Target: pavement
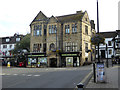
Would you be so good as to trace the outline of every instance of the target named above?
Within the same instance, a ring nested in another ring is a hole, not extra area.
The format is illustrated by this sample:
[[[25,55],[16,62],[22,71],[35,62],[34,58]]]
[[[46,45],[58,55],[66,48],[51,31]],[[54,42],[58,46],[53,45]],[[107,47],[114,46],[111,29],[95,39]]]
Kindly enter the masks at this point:
[[[92,76],[88,83],[84,88],[84,90],[120,90],[120,82],[119,84],[120,80],[120,77],[118,77],[119,75],[120,69],[120,65],[116,65],[118,64],[115,65],[111,66],[113,65],[109,65],[108,69],[107,67],[105,68],[106,74],[106,81],[103,83],[98,82],[94,83],[94,77]]]

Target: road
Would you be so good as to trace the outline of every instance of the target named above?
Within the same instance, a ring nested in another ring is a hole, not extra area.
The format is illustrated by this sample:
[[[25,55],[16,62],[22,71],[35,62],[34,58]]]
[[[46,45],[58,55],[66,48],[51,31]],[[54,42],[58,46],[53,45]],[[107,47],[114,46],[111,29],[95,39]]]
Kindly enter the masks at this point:
[[[88,65],[90,66],[75,67],[67,68],[5,68],[7,67],[2,68],[2,73],[0,74],[2,77],[2,88],[75,88],[77,84],[81,82],[91,71],[92,69],[92,65]]]

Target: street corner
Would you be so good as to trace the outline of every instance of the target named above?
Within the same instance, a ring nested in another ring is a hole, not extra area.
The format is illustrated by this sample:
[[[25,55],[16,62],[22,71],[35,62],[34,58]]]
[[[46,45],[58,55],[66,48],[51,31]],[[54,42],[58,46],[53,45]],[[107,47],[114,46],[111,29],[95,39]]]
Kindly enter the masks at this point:
[[[88,72],[90,73],[86,76],[84,78],[80,83],[79,82],[75,88],[86,88],[86,87],[93,75],[93,74],[92,70],[91,72]]]

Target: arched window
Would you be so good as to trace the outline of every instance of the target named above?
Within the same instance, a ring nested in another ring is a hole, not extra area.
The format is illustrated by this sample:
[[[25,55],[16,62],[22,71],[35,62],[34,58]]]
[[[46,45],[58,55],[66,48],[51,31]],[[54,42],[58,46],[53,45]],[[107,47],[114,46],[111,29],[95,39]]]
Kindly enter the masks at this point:
[[[50,50],[55,50],[55,46],[53,42],[51,45],[50,43]]]

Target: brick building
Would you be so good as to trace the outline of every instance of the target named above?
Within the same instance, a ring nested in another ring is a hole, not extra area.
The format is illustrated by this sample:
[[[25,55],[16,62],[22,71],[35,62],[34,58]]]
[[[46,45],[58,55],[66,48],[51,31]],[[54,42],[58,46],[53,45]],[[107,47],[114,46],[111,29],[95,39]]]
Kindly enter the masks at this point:
[[[53,17],[55,16],[48,17],[46,16],[40,11],[31,23],[30,25],[31,31],[30,50],[30,55],[28,55],[28,62],[30,65],[34,58],[34,62],[43,64],[42,63],[46,64],[49,68],[49,66],[53,67],[60,66],[79,66],[84,64],[84,62],[91,62],[91,52],[87,52],[91,50],[91,46],[90,39],[92,35],[93,30],[95,30],[95,25],[93,20],[90,21],[87,11],[83,12],[84,11],[78,11],[74,14],[72,14],[61,16]]]

